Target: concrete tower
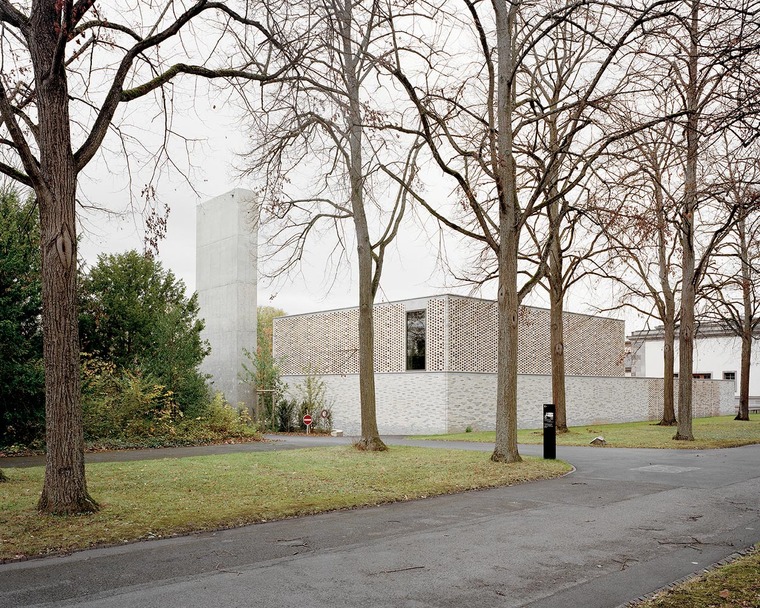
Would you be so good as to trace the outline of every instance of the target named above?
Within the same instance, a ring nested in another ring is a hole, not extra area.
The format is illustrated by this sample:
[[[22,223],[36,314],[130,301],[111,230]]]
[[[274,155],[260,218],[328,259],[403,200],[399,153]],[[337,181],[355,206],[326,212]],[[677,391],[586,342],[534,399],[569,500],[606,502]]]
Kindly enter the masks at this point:
[[[244,189],[235,189],[198,205],[196,225],[196,284],[201,318],[205,319],[205,328],[201,336],[210,343],[211,352],[200,367],[203,372],[211,375],[214,389],[222,391],[228,402],[234,405],[241,403],[250,409],[254,406],[255,394],[251,385],[241,382],[240,376],[244,359],[243,348],[255,352],[257,319],[257,224],[258,212],[254,193]]]

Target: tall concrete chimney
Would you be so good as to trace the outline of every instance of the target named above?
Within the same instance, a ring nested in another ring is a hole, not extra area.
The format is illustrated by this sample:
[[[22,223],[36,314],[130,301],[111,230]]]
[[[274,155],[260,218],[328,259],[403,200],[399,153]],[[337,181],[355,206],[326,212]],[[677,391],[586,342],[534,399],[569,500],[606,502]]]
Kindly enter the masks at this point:
[[[242,404],[251,411],[255,402],[255,393],[252,386],[241,381],[242,366],[245,359],[243,348],[255,353],[256,348],[257,308],[257,227],[258,211],[254,193],[244,189],[235,189],[198,205],[196,225],[196,288],[198,293],[200,316],[206,321],[202,337],[210,342],[211,352],[201,365],[202,372],[210,374],[213,389],[223,392],[228,402],[234,405]]]

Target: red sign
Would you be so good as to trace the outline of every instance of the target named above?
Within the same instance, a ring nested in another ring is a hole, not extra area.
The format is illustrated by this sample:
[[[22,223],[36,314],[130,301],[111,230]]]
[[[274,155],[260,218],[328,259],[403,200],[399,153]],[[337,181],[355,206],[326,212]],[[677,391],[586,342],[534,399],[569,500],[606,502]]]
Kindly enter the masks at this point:
[[[308,414],[307,414],[303,417],[303,421],[304,425],[309,426],[312,424],[312,416]]]

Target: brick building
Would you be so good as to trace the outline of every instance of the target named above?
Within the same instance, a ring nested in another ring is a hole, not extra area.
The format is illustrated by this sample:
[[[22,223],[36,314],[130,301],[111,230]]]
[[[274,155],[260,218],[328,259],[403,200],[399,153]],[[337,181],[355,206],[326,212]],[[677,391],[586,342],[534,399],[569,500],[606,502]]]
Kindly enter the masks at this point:
[[[380,304],[374,306],[376,392],[378,426],[382,434],[436,433],[462,431],[469,426],[475,429],[493,429],[495,419],[497,343],[497,310],[495,301],[451,295],[438,296]],[[568,420],[570,424],[656,419],[662,400],[656,380],[624,378],[625,327],[622,320],[566,312],[564,320]],[[358,307],[275,318],[274,323],[274,355],[281,360],[282,377],[292,389],[303,380],[305,370],[311,369],[323,376],[332,405],[334,426],[352,434],[359,433],[358,338]],[[522,306],[520,314],[518,357],[518,424],[524,428],[539,427],[542,404],[551,401],[550,323],[548,310]],[[721,404],[720,390],[708,402]]]

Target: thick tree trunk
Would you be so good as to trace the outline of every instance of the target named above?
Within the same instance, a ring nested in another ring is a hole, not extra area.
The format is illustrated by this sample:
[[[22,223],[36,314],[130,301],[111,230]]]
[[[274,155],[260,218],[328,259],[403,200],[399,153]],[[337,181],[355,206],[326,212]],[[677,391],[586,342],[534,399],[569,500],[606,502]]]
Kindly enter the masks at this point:
[[[555,408],[556,432],[564,433],[568,432],[566,407],[565,366],[564,331],[563,316],[564,291],[563,284],[563,258],[560,236],[559,202],[550,203],[548,211],[552,241],[550,247],[547,278],[549,285],[550,309],[550,335],[552,386],[552,398]],[[556,178],[555,169],[549,194],[553,197],[557,197]],[[554,148],[558,145],[555,127],[552,132],[551,144]]]
[[[674,440],[693,440],[692,417],[693,356],[695,321],[695,296],[698,279],[695,273],[695,261],[694,224],[697,205],[697,165],[699,145],[698,89],[697,91],[699,2],[693,0],[691,9],[690,24],[689,75],[686,94],[687,123],[686,128],[686,162],[684,178],[684,200],[680,230],[680,237],[682,248],[682,290],[679,341],[679,373],[678,428]]]
[[[497,405],[496,412],[496,430],[495,449],[490,459],[499,462],[521,462],[517,444],[517,368],[518,320],[519,308],[517,284],[517,250],[515,229],[510,224],[509,213],[502,221],[499,258],[498,327]]]
[[[556,411],[556,432],[561,433],[568,432],[566,408],[565,371],[563,311],[563,299],[562,286],[557,284],[558,275],[561,283],[561,258],[553,262],[555,255],[554,250],[550,257],[550,265],[554,266],[551,271],[553,278],[549,281],[550,291],[550,316],[551,324],[550,333],[552,380],[552,396]],[[559,248],[559,241],[555,239],[551,249]]]
[[[516,190],[516,166],[512,150],[513,145],[512,114],[514,108],[512,40],[516,4],[508,4],[503,0],[493,0],[496,20],[498,63],[498,80],[495,112],[498,127],[496,168],[499,205],[499,241],[498,262],[499,268],[497,389],[495,449],[491,457],[492,461],[512,463],[521,461],[517,445],[517,403],[518,321],[517,256],[519,236],[518,217],[519,208]]]
[[[742,340],[740,371],[740,387],[739,410],[734,420],[749,421],[749,393],[751,358],[752,335],[750,327],[749,333],[745,330]]]
[[[695,319],[694,313],[695,293],[693,282],[694,267],[693,254],[688,256],[684,250],[684,285],[682,291],[682,300],[679,339],[678,426],[674,440],[693,440],[692,417],[693,358]],[[686,261],[689,256],[690,261]]]
[[[688,441],[694,441],[694,434],[692,430],[692,395],[694,360],[694,302],[695,298],[693,281],[694,271],[693,251],[690,256],[684,248],[684,284],[681,296],[681,324],[678,336],[678,372],[678,429],[673,439]]]
[[[359,260],[359,370],[361,417],[361,438],[356,447],[367,450],[383,450],[388,449],[380,438],[376,420],[376,402],[374,370],[374,342],[373,319],[372,274],[372,261],[369,237],[365,218],[363,222],[356,220],[356,210],[354,213],[357,239],[357,249]]]
[[[42,238],[42,282],[45,384],[46,412],[46,467],[44,484],[38,507],[43,512],[67,514],[97,510],[97,505],[89,495],[85,479],[83,425],[80,403],[79,364],[76,288],[76,244],[73,186],[72,180],[68,204],[61,200],[39,200]],[[56,184],[66,180],[62,177],[50,181]]]
[[[39,209],[41,230],[43,323],[46,408],[46,467],[44,484],[38,507],[43,512],[65,514],[93,511],[98,507],[88,493],[85,479],[83,425],[80,404],[78,328],[76,286],[77,273],[75,196],[77,176],[71,146],[69,100],[63,60],[55,61],[60,16],[56,12],[56,3],[35,2],[31,15],[32,31],[30,49],[34,69],[38,110],[41,183],[35,185]]]
[[[348,169],[352,212],[356,236],[359,273],[359,367],[361,422],[361,437],[356,447],[366,450],[380,451],[388,449],[380,438],[376,418],[376,397],[374,372],[373,283],[373,261],[371,244],[363,197],[362,123],[360,99],[360,84],[357,77],[357,60],[353,49],[351,0],[345,0],[337,15],[340,25],[344,73],[349,102],[346,116],[350,157]]]

